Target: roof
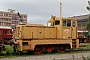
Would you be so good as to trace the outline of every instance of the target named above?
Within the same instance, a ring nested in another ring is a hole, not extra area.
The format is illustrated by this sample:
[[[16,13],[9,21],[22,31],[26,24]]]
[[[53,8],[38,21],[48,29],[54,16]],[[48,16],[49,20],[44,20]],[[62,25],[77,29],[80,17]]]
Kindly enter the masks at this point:
[[[9,29],[13,29],[11,27],[5,26],[0,26],[0,28]]]
[[[89,14],[86,14],[86,15],[74,16],[70,18],[74,18],[79,21],[88,21]]]

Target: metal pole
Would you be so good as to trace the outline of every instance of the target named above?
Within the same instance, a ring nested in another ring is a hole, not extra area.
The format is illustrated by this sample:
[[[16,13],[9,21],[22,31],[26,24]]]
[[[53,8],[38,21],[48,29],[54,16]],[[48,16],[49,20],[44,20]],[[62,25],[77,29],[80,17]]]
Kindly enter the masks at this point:
[[[81,31],[82,29],[82,20],[81,22]]]
[[[62,19],[62,3],[60,1],[60,16]]]

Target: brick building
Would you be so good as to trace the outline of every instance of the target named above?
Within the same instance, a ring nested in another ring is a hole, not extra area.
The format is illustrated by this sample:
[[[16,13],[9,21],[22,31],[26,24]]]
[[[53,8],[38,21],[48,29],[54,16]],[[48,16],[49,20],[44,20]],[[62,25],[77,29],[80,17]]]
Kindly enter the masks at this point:
[[[86,24],[87,26],[89,14],[85,14],[87,15],[74,16],[70,18],[75,18],[78,22],[78,30],[87,30]]]
[[[20,20],[20,19],[15,11],[15,10],[10,9],[9,8],[7,12],[3,11],[0,11],[0,26],[5,26],[12,27],[12,29],[15,29],[15,25],[16,26],[19,24]],[[22,14],[20,13],[21,16],[25,23],[27,23],[27,14]]]

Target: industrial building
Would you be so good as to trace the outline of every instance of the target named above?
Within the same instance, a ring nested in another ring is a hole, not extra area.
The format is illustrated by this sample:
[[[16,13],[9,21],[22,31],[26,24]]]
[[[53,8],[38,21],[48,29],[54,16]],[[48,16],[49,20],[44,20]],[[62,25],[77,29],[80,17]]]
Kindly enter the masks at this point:
[[[70,18],[75,18],[78,22],[78,30],[82,30],[83,31],[87,30],[87,27],[85,26],[87,26],[89,14],[85,14],[87,15],[84,15],[74,16]]]
[[[19,24],[20,20],[20,18],[18,16],[16,11],[11,9],[7,9],[9,10],[5,12],[6,11],[0,11],[0,26],[7,26],[13,28],[11,29],[15,29],[15,27]],[[27,14],[22,14],[20,13],[21,16],[25,23],[27,23]]]

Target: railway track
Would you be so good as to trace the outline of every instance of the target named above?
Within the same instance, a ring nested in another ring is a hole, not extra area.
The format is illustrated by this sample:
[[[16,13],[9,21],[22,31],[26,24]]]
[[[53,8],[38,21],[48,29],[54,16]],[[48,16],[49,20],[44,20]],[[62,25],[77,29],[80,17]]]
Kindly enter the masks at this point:
[[[71,53],[69,54],[74,53],[81,53],[86,52],[90,52],[90,49],[84,50],[83,49],[81,50],[75,49],[77,50],[70,49],[72,50],[67,50],[64,52],[60,52],[54,51],[50,53],[46,52],[44,52],[41,54],[38,55],[46,55],[50,54],[48,55],[57,54],[65,54],[69,53],[67,54]],[[36,55],[32,52],[24,52],[19,55]],[[15,54],[18,55],[20,54]]]
[[[15,58],[11,56],[8,57],[10,58],[6,57],[0,58],[0,60],[83,60],[82,56],[84,56],[84,58],[90,57],[90,51],[72,51],[74,52],[70,51],[72,52],[59,53],[52,53],[54,54],[50,53],[43,54],[37,55],[25,55],[17,56],[16,54]],[[77,53],[76,54],[76,52],[77,52]]]

